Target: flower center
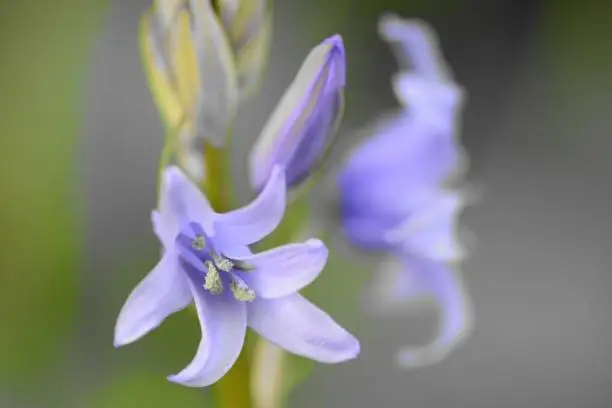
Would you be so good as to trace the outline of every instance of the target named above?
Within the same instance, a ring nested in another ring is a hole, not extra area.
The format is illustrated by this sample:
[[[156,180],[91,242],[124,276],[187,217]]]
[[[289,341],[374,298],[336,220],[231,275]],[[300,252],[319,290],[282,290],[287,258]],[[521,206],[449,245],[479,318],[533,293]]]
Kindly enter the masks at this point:
[[[242,262],[232,260],[226,257],[216,249],[214,243],[204,232],[200,225],[192,222],[186,229],[179,234],[177,240],[181,249],[181,256],[192,260],[190,265],[204,265],[197,267],[199,273],[197,278],[204,288],[213,295],[219,295],[223,294],[228,286],[235,299],[241,301],[246,302],[253,301],[256,297],[254,291],[248,287],[247,283],[236,272],[245,270],[242,266]]]

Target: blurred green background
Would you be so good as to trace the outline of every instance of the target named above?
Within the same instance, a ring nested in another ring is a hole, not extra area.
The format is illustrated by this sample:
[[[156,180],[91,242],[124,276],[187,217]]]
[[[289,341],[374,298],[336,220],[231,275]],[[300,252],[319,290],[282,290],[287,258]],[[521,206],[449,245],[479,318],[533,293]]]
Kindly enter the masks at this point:
[[[352,132],[395,106],[388,80],[396,68],[386,45],[377,39],[376,19],[387,10],[428,20],[439,33],[445,54],[468,95],[463,137],[472,159],[472,180],[483,192],[483,203],[467,211],[466,223],[478,236],[473,259],[465,265],[464,275],[475,300],[477,330],[472,338],[441,365],[405,374],[391,365],[395,347],[429,338],[435,316],[383,319],[360,313],[361,290],[377,260],[350,252],[339,236],[334,236],[334,255],[325,273],[309,292],[313,299],[364,340],[362,360],[339,366],[316,367],[315,376],[296,391],[293,406],[399,406],[428,407],[605,406],[611,374],[612,328],[609,315],[611,224],[610,220],[612,172],[609,105],[612,101],[611,2],[360,0],[278,0],[276,6],[275,36],[270,71],[262,90],[260,107],[247,108],[235,148],[238,174],[244,176],[246,151],[266,118],[310,47],[335,31],[345,38],[348,62],[348,107],[342,142],[347,147],[356,143]],[[0,407],[208,407],[207,391],[182,388],[164,380],[190,360],[200,339],[197,325],[190,313],[179,313],[138,343],[120,350],[112,349],[113,321],[130,290],[155,263],[159,248],[148,225],[150,211],[155,205],[156,162],[162,143],[161,127],[141,70],[136,38],[138,20],[148,1],[52,1],[0,1],[0,134],[0,328]]]

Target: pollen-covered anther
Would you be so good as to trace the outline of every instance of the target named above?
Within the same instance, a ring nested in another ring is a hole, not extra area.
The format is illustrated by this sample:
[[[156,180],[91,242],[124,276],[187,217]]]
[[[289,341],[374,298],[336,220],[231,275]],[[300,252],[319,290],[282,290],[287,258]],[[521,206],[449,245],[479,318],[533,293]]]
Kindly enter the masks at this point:
[[[199,235],[194,238],[191,245],[193,249],[197,251],[201,251],[205,249],[206,245],[205,239],[203,236]]]
[[[215,266],[212,261],[206,261],[205,266],[207,269],[206,273],[203,287],[208,290],[211,294],[216,295],[223,293],[223,283],[220,276],[219,272]]]
[[[248,287],[248,285],[241,279],[237,277],[233,277],[233,278],[230,284],[230,288],[234,296],[237,300],[245,302],[249,302],[254,300],[256,296],[254,291]]]
[[[231,271],[234,267],[234,263],[230,260],[222,256],[215,253],[212,253],[212,258],[214,263],[219,270],[227,272]]]

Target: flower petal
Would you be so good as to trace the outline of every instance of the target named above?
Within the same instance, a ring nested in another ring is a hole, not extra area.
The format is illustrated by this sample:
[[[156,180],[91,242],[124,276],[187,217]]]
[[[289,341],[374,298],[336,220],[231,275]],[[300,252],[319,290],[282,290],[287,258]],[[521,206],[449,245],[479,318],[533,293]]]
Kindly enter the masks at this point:
[[[396,57],[400,64],[401,70],[407,70],[413,66],[416,73],[430,80],[441,81],[450,79],[450,71],[440,53],[439,48],[439,41],[433,30],[424,22],[414,19],[403,19],[396,15],[392,14],[388,14],[381,17],[379,23],[379,31],[381,36],[387,41],[394,45]]]
[[[199,286],[191,284],[194,295],[194,299],[202,333],[202,337],[196,355],[190,364],[179,373],[168,377],[170,381],[191,387],[203,387],[213,384],[226,374],[236,361],[243,347],[246,331],[246,308],[244,303],[237,301],[230,296],[220,295],[216,296],[208,294]]]
[[[458,192],[439,192],[433,194],[430,200],[417,210],[400,225],[386,234],[389,243],[393,245],[401,245],[407,251],[437,261],[456,261],[464,257],[464,252],[456,237],[456,227],[458,213],[463,206],[463,198]]]
[[[315,239],[310,239],[303,243],[290,244],[266,251],[252,256],[242,257],[238,259],[256,268],[252,271],[242,273],[241,276],[260,298],[278,298],[295,293],[315,280],[324,268],[328,255],[328,250],[322,241]]]
[[[226,243],[230,240],[233,245],[247,245],[256,242],[260,240],[269,234],[277,227],[281,220],[284,213],[285,205],[286,185],[283,167],[275,166],[265,187],[258,197],[248,205],[242,208],[223,214],[219,215],[217,222],[219,237],[218,239]]]
[[[339,177],[339,184],[343,194],[351,193],[351,190],[367,181],[365,196],[374,195],[373,199],[380,199],[387,206],[394,206],[397,199],[390,199],[384,194],[393,194],[396,198],[399,193],[440,183],[450,176],[452,172],[460,163],[460,150],[451,133],[434,128],[414,117],[403,112],[379,122],[373,132],[373,136],[365,140],[350,156]],[[399,194],[410,196],[411,194]]]
[[[391,254],[378,266],[371,283],[367,287],[365,294],[366,309],[374,313],[379,313],[388,314],[410,310],[414,310],[429,294],[428,290],[424,284],[424,280],[421,275],[423,271],[418,269],[418,265],[412,265],[405,260],[406,256],[398,256],[395,254]]]
[[[208,235],[213,236],[213,226],[216,215],[207,199],[193,182],[176,166],[170,166],[164,172],[162,190],[160,200],[159,210],[163,220],[168,223],[174,235],[173,239],[184,226],[193,221],[200,223]]]
[[[436,363],[445,357],[470,334],[473,327],[473,312],[471,302],[455,270],[438,262],[422,261],[413,258],[406,260],[407,266],[414,272],[418,272],[423,289],[431,295],[439,306],[441,311],[440,330],[435,340],[428,345],[421,347],[406,347],[400,350],[397,355],[397,360],[400,365],[410,368],[419,367]]]
[[[411,73],[401,73],[393,77],[392,85],[396,96],[402,105],[410,108],[410,112],[421,122],[432,129],[441,132],[445,132],[454,135],[456,124],[456,119],[462,105],[464,96],[462,88],[458,85],[452,82],[445,83],[439,82],[433,82],[417,74]]]
[[[292,353],[324,363],[336,363],[355,358],[359,354],[360,348],[359,341],[335,322],[330,316],[297,293],[286,297],[275,299],[257,299],[248,305],[248,323],[250,327],[263,337]]]
[[[360,247],[372,250],[381,250],[389,248],[389,242],[385,239],[388,228],[385,222],[375,217],[363,216],[365,217],[354,217],[343,215],[342,228],[346,237],[351,243]]]
[[[181,272],[176,256],[170,253],[166,253],[155,267],[136,287],[129,296],[120,313],[115,327],[114,344],[117,347],[134,342],[161,324],[166,317],[184,308],[191,302],[192,298],[187,279]]]
[[[154,233],[155,233],[159,240],[165,248],[170,248],[173,241],[172,236],[171,229],[170,231],[171,226],[165,221],[159,212],[154,210],[151,214],[151,219],[153,226]]]

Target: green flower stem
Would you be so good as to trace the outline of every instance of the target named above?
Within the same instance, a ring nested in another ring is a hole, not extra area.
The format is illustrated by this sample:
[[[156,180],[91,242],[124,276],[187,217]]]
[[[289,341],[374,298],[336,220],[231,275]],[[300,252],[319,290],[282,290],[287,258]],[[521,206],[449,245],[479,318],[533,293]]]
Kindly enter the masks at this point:
[[[204,149],[204,154],[207,172],[202,187],[214,210],[218,212],[226,212],[232,210],[233,206],[232,184],[230,141],[227,137],[225,148],[217,148],[206,143]],[[218,407],[227,408],[251,408],[250,377],[251,372],[250,367],[248,350],[245,348],[234,365],[224,377],[211,388]]]
[[[175,152],[175,149],[177,145],[177,141],[179,136],[181,127],[183,126],[184,120],[182,120],[174,127],[169,127],[167,131],[165,141],[162,152],[160,158],[158,168],[158,203],[161,195],[161,189],[163,173],[165,169],[171,162],[172,157]]]
[[[218,212],[226,212],[232,210],[231,188],[232,184],[230,168],[231,160],[228,148],[217,148],[205,142],[204,151],[204,155],[206,168],[206,172],[203,185],[202,187],[214,210]]]
[[[244,349],[235,364],[223,378],[212,387],[217,407],[228,408],[252,408],[250,388],[250,376],[251,372],[250,367],[248,350]]]

